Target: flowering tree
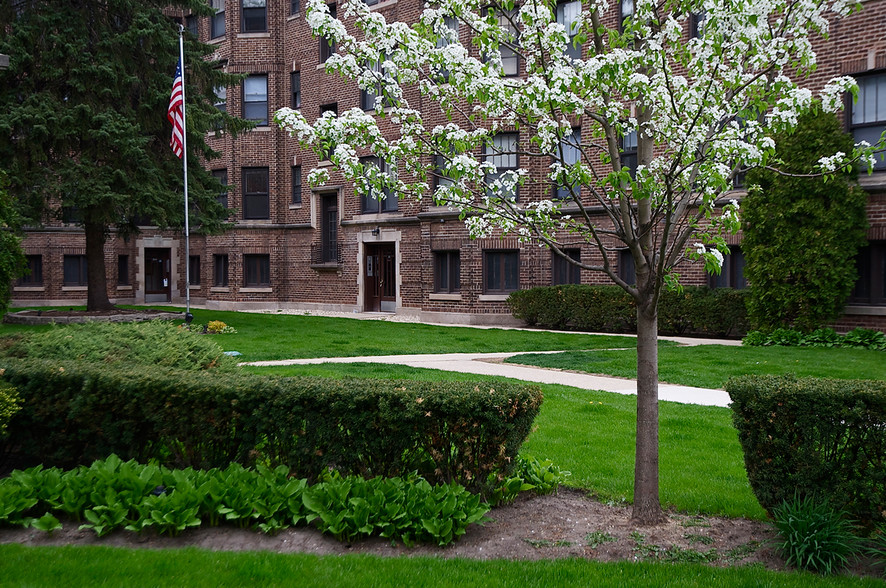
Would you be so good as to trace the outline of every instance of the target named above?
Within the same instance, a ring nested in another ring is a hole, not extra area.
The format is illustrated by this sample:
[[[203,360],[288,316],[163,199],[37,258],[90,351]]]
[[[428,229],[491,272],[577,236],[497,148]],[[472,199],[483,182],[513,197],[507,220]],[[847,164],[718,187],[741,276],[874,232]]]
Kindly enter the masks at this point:
[[[701,261],[709,271],[719,272],[727,233],[738,230],[738,203],[720,201],[744,167],[768,165],[774,146],[771,133],[791,129],[814,101],[812,92],[794,81],[816,64],[812,37],[827,34],[828,18],[846,14],[851,7],[844,0],[701,0],[623,1],[621,19],[605,0],[559,3],[553,0],[438,0],[414,23],[390,22],[359,0],[346,0],[338,12],[344,22],[331,17],[324,0],[309,0],[305,15],[315,33],[334,40],[337,51],[326,63],[327,70],[357,79],[361,88],[376,94],[375,113],[354,109],[308,122],[298,111],[280,109],[275,120],[302,143],[326,154],[360,192],[382,187],[403,197],[432,197],[435,203],[459,209],[472,237],[511,233],[525,241],[544,244],[573,264],[605,274],[634,297],[638,314],[637,431],[633,517],[640,524],[654,524],[662,519],[658,483],[658,392],[657,307],[662,287],[679,285],[675,267],[687,260]],[[834,112],[854,81],[841,77],[821,87],[821,106]],[[618,274],[615,254],[627,248],[634,262],[635,281]],[[594,247],[592,261],[571,259],[563,249],[582,242]],[[367,151],[394,166],[368,165],[357,157]],[[326,169],[315,169],[309,177],[315,186],[329,179]],[[516,130],[523,140],[502,140],[503,132]],[[515,168],[502,162],[518,154],[522,165]],[[636,144],[635,163],[624,154]],[[826,159],[831,169],[844,162]],[[697,34],[688,35],[690,20]]]

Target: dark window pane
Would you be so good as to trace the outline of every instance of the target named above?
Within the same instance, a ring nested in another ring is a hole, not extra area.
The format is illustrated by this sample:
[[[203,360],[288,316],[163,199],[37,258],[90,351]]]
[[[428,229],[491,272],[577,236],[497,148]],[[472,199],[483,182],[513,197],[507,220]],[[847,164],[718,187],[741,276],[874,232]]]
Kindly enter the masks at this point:
[[[460,255],[459,251],[439,251],[434,253],[435,261],[435,292],[444,293],[460,291]]]
[[[552,265],[552,281],[553,285],[566,284],[580,284],[581,280],[580,267],[570,262],[552,251],[553,260]],[[568,249],[563,251],[568,257],[576,261],[580,261],[580,250],[576,249]]]
[[[302,204],[302,169],[300,165],[292,167],[292,187],[291,204]]]
[[[29,286],[33,287],[42,286],[43,280],[42,255],[26,255],[26,266],[27,270],[26,275],[22,276],[17,282],[17,285],[24,286]]]
[[[269,172],[268,168],[244,168],[242,181],[243,183],[243,215],[244,219],[270,219],[269,194]]]
[[[214,278],[213,282],[214,286],[223,287],[228,286],[228,255],[224,254],[217,254],[213,256],[214,266],[213,270],[214,272]]]
[[[129,255],[118,255],[117,274],[117,284],[125,286],[130,285],[129,270]]]
[[[290,77],[291,89],[291,107],[298,110],[301,106],[301,88],[300,71],[292,72]]]
[[[65,255],[63,259],[63,282],[65,286],[87,286],[87,263],[85,255]]]
[[[201,259],[199,255],[189,256],[188,279],[189,285],[197,286],[200,285],[201,267]]]
[[[263,32],[267,31],[267,13],[266,0],[242,0],[242,28],[243,32]]]
[[[244,265],[245,285],[248,287],[265,287],[270,286],[270,262],[269,255],[261,254],[244,255]]]
[[[515,251],[487,251],[485,255],[485,292],[490,293],[508,293],[517,290],[519,285],[519,253]]]
[[[243,85],[243,118],[255,122],[260,126],[268,124],[268,78],[264,75],[253,75],[246,78]]]
[[[216,9],[216,14],[210,17],[211,19],[211,37],[216,38],[225,35],[226,30],[225,27],[225,0],[211,0],[211,6]]]

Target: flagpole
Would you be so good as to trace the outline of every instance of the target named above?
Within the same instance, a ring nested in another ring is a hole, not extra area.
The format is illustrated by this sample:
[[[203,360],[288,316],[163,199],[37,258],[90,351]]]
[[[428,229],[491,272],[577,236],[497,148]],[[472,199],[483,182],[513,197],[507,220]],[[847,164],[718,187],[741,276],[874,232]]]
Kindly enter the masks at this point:
[[[184,277],[185,287],[186,308],[185,321],[189,326],[193,318],[190,306],[190,281],[189,216],[188,189],[187,146],[185,94],[185,71],[183,41],[183,36],[184,26],[180,24],[180,36],[179,41],[181,73],[182,77],[182,141],[183,151],[182,155],[183,169],[184,197],[184,224],[185,246],[185,273]]]

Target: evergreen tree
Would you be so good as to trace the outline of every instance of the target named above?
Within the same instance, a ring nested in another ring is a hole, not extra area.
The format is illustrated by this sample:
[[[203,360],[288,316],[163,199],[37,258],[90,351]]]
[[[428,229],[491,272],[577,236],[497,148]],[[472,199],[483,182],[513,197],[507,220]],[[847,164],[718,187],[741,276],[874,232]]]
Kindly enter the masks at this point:
[[[24,269],[25,260],[21,247],[21,238],[19,234],[19,219],[14,207],[13,202],[6,189],[7,182],[5,173],[0,170],[0,314],[6,310],[10,297],[11,281],[21,276]]]
[[[827,180],[821,177],[810,177],[804,173],[816,165],[822,153],[851,152],[854,144],[852,137],[844,131],[838,119],[831,114],[811,112],[801,117],[796,131],[775,136],[776,151],[781,173],[763,169],[754,170],[748,174],[749,194],[742,204],[744,225],[742,246],[746,261],[745,273],[750,287],[749,316],[755,329],[770,330],[780,327],[791,327],[805,331],[814,330],[839,317],[857,277],[853,259],[865,241],[867,195],[854,183],[858,172],[838,173]]]
[[[35,226],[65,215],[83,225],[86,241],[89,310],[109,308],[103,247],[111,229],[125,235],[135,232],[137,220],[146,219],[162,228],[184,226],[182,164],[169,147],[171,128],[166,116],[179,50],[179,26],[169,14],[207,14],[210,8],[201,0],[31,0],[4,4],[0,11],[0,52],[10,56],[10,68],[0,72],[0,141],[0,167],[9,171],[10,189],[27,223]],[[205,132],[213,129],[242,130],[247,124],[215,109],[215,88],[236,83],[239,77],[226,74],[208,56],[213,49],[186,33],[185,54],[191,224],[207,232],[222,230],[227,213],[215,199],[224,189],[200,164],[217,156],[204,141]]]

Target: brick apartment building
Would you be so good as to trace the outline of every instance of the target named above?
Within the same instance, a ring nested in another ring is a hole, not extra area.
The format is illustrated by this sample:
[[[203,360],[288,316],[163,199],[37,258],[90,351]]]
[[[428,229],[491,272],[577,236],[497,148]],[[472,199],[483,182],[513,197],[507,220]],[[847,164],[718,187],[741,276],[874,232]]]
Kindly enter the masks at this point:
[[[112,235],[106,247],[109,297],[118,304],[183,303],[187,287],[193,303],[217,309],[290,309],[405,313],[438,322],[484,324],[513,324],[505,300],[516,289],[560,283],[607,283],[606,275],[578,270],[542,248],[521,245],[514,239],[471,240],[457,214],[426,201],[367,198],[359,194],[332,169],[328,185],[313,190],[306,181],[307,172],[318,165],[317,157],[272,124],[273,112],[283,106],[299,107],[308,119],[373,102],[354,82],[325,73],[323,63],[332,48],[311,34],[299,0],[209,0],[217,12],[214,17],[184,18],[191,33],[216,47],[215,55],[229,72],[247,75],[241,86],[220,90],[218,108],[257,122],[257,128],[236,138],[223,134],[208,137],[211,146],[223,157],[208,164],[214,175],[233,188],[222,198],[232,211],[233,229],[219,236],[191,236],[189,276],[185,272],[184,235],[147,226],[127,241]],[[886,0],[866,0],[862,11],[837,23],[811,83],[845,73],[858,77],[860,100],[846,112],[847,127],[859,139],[877,138],[886,126]],[[82,304],[86,294],[85,239],[77,225],[63,223],[29,231],[24,246],[32,272],[13,286],[14,306]],[[869,194],[869,244],[858,258],[860,278],[839,327],[867,326],[886,330],[886,161],[878,160],[877,172],[860,180]],[[389,20],[415,21],[424,4],[416,0],[375,0],[371,4]],[[740,238],[735,236],[733,252],[713,286],[744,287]],[[680,268],[687,283],[708,283],[700,267]],[[525,188],[539,197],[552,186],[537,184]],[[570,255],[593,256],[591,247],[576,247]],[[632,271],[625,262],[619,271]],[[619,6],[613,5],[613,23]]]

